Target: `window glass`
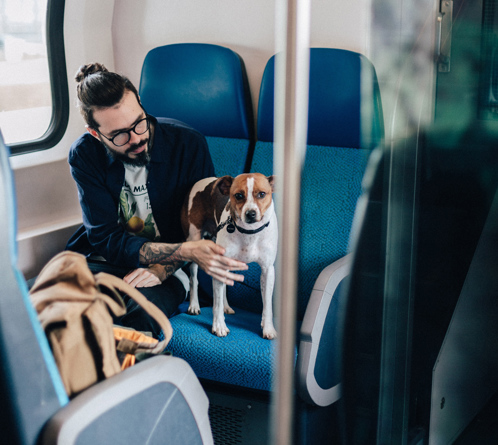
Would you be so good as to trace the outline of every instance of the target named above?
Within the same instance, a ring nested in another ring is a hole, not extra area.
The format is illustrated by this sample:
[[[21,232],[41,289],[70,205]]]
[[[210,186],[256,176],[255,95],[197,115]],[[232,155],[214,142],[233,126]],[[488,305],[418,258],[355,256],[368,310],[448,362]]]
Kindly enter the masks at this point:
[[[48,130],[52,115],[52,99],[45,34],[47,11],[47,0],[0,0],[0,128],[7,144],[29,141],[41,138]]]

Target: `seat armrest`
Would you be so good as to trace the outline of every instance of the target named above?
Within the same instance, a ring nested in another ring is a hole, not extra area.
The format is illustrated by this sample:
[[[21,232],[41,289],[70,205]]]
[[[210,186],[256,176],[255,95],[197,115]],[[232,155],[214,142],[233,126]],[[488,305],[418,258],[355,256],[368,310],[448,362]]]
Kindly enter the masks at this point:
[[[351,253],[324,268],[315,283],[307,306],[300,333],[298,360],[296,368],[299,394],[306,402],[320,406],[328,406],[340,398],[341,390],[339,358],[337,352],[337,346],[338,296],[340,292],[340,285],[349,274],[351,263]]]
[[[150,444],[177,443],[213,444],[208,415],[208,399],[197,378],[190,367],[184,360],[168,356],[158,356],[146,360],[118,374],[91,387],[76,397],[67,405],[56,413],[47,423],[43,431],[41,444],[62,444],[66,445],[79,444],[111,443],[128,444],[146,443]]]

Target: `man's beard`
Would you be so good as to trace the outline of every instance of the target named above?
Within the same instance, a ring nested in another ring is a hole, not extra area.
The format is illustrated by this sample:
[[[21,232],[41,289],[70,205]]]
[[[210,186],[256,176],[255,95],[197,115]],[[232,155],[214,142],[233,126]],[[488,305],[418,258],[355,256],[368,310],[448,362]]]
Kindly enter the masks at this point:
[[[118,160],[124,163],[124,164],[139,167],[147,166],[150,160],[150,155],[148,151],[148,145],[149,139],[141,140],[139,144],[134,144],[127,149],[125,153],[121,153],[117,151],[110,147],[105,143],[104,144],[108,152],[113,159]],[[146,144],[146,149],[139,153],[133,158],[129,157],[128,154],[133,151],[142,146],[144,144]]]

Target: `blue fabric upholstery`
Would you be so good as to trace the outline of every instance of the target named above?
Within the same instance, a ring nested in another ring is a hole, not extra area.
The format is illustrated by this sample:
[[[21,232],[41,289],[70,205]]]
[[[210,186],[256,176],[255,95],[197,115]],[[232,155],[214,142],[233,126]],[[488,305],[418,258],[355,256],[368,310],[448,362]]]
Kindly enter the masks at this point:
[[[315,281],[320,273],[325,267],[348,253],[349,237],[357,201],[361,192],[361,184],[369,154],[368,150],[355,150],[332,147],[308,146],[306,156],[301,188],[301,211],[299,235],[298,294],[298,318],[302,319]]]
[[[298,285],[298,321],[302,320],[314,284],[319,274],[326,266],[345,255],[348,250],[350,232],[357,200],[360,195],[363,175],[371,149],[379,141],[383,127],[378,88],[373,67],[363,56],[349,51],[311,48],[310,75],[310,106],[307,150],[302,177]],[[251,388],[270,389],[271,383],[274,342],[262,339],[260,326],[262,305],[259,282],[259,267],[251,263],[244,282],[227,289],[227,299],[237,313],[226,317],[227,325],[231,331],[227,337],[219,339],[211,333],[212,308],[203,308],[200,317],[183,314],[171,319],[175,334],[169,346],[173,353],[187,360],[200,377]],[[258,114],[258,136],[250,171],[273,175],[273,132],[274,58],[270,58],[261,83]],[[360,80],[370,79],[373,95],[364,94],[367,89],[360,87]],[[369,110],[370,125],[361,120],[364,110]],[[278,200],[278,189],[273,198]]]
[[[182,43],[163,46],[153,49],[147,54],[143,64],[139,90],[142,103],[147,112],[157,117],[175,118],[188,124],[209,138],[208,143],[212,154],[217,176],[225,174],[237,175],[244,171],[247,157],[252,151],[254,139],[254,122],[252,104],[248,82],[244,64],[240,56],[230,49],[218,45],[189,43]]]
[[[250,149],[250,141],[244,139],[240,139],[208,136],[206,138],[213,163],[215,167],[216,176],[219,177],[227,175],[236,176],[244,172]]]
[[[225,315],[227,327],[231,330],[227,337],[220,338],[211,333],[211,328],[213,315],[211,307],[203,307],[199,316],[192,316],[188,314],[181,314],[170,319],[173,326],[173,336],[167,348],[174,354],[186,360],[199,378],[250,388],[264,390],[270,390],[273,364],[276,358],[275,342],[261,339],[261,315],[237,309],[234,315]]]

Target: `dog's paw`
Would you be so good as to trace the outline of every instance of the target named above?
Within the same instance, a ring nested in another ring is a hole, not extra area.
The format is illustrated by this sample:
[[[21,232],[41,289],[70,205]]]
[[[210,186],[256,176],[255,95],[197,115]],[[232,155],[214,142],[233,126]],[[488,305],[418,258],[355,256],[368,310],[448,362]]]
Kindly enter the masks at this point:
[[[265,323],[264,319],[262,319],[261,324],[261,325],[263,332],[263,338],[272,340],[276,338],[277,337],[277,333],[275,329],[272,321],[268,321]]]
[[[200,313],[200,309],[199,305],[191,304],[187,310],[188,314],[193,315],[199,315]]]
[[[263,328],[263,338],[271,340],[277,338],[277,333],[273,326],[272,328]]]
[[[228,305],[224,307],[224,313],[227,314],[233,314],[236,312]]]
[[[212,333],[218,336],[219,337],[226,337],[230,331],[227,327],[225,323],[214,323],[212,327]]]

